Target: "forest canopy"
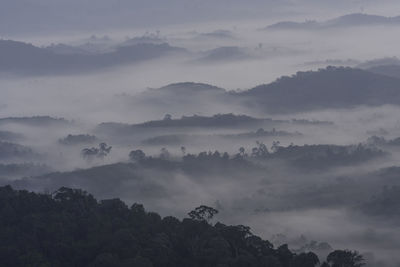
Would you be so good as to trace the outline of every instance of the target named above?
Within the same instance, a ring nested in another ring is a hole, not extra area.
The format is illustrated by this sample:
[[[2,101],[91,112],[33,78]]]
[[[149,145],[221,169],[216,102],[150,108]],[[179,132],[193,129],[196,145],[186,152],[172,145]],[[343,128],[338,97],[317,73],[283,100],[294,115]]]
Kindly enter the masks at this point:
[[[0,257],[4,266],[153,266],[220,266],[314,267],[320,263],[318,256],[312,252],[296,254],[290,251],[286,244],[276,248],[268,241],[252,234],[250,227],[239,225],[228,225],[218,222],[213,225],[208,221],[219,212],[211,207],[201,206],[188,213],[189,217],[182,220],[169,216],[163,218],[156,213],[146,211],[142,205],[136,203],[129,207],[119,199],[112,199],[97,201],[93,196],[82,190],[63,187],[52,193],[40,194],[22,190],[18,191],[9,186],[0,187]],[[355,251],[337,250],[329,254],[322,266],[340,267],[338,266],[355,267],[362,266],[364,261],[362,256]]]

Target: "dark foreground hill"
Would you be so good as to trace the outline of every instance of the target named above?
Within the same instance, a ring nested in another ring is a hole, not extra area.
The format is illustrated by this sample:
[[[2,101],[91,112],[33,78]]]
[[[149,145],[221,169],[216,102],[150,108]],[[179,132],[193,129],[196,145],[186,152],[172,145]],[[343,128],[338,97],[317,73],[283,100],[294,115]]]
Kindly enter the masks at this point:
[[[0,257],[2,266],[130,266],[134,267],[191,266],[195,267],[234,266],[305,267],[316,267],[319,263],[318,257],[313,252],[297,254],[292,253],[285,244],[275,249],[272,244],[251,233],[250,228],[242,225],[230,226],[219,223],[212,225],[206,221],[219,211],[202,205],[189,213],[189,218],[181,220],[171,217],[161,218],[158,214],[145,211],[142,205],[136,204],[129,207],[119,199],[114,199],[98,201],[84,191],[62,188],[52,194],[38,194],[25,191],[15,191],[10,186],[0,187]],[[329,255],[324,266],[362,266],[363,258],[355,252],[345,251],[334,251]]]

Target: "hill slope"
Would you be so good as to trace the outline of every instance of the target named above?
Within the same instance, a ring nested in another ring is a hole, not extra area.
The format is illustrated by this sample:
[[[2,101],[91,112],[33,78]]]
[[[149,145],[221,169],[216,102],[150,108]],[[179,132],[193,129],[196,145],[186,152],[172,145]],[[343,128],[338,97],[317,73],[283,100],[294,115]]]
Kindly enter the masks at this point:
[[[66,54],[55,53],[49,48],[40,48],[26,43],[9,40],[0,40],[0,72],[34,74],[42,74],[72,72],[76,72],[84,70],[93,70],[108,67],[132,63],[161,57],[171,52],[185,51],[182,49],[170,46],[167,43],[159,44],[144,43],[118,47],[112,52],[89,54],[76,53]]]
[[[400,16],[392,17],[387,17],[383,16],[366,14],[358,13],[353,13],[328,20],[319,22],[314,20],[302,22],[287,21],[283,21],[270,25],[265,28],[267,30],[313,30],[335,28],[341,28],[362,26],[389,25],[400,25]]]
[[[360,69],[328,67],[317,71],[300,72],[290,77],[282,77],[272,83],[265,85],[261,85],[244,92],[237,93],[238,97],[249,98],[244,102],[248,105],[257,106],[263,110],[270,112],[293,112],[327,108],[349,108],[361,105],[370,105],[374,106],[386,104],[400,104],[400,79],[395,78],[366,71]]]

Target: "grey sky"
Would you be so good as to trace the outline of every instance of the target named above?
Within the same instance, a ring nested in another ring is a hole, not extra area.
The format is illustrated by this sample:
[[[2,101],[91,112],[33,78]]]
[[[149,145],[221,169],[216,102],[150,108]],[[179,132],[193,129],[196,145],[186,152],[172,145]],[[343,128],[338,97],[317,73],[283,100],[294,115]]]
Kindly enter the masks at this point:
[[[309,0],[250,0],[246,1],[240,0],[166,0],[95,0],[73,0],[69,1],[61,0],[2,0],[0,4],[0,37],[12,36],[16,34],[55,33],[62,31],[93,31],[97,30],[139,27],[152,27],[169,24],[177,24],[221,20],[275,18],[279,18],[283,15],[298,14],[318,16],[327,14],[327,9],[330,14],[348,13],[364,11],[369,12],[385,12],[385,7],[391,4],[389,10],[393,11],[394,0],[345,0],[327,0],[323,1]]]

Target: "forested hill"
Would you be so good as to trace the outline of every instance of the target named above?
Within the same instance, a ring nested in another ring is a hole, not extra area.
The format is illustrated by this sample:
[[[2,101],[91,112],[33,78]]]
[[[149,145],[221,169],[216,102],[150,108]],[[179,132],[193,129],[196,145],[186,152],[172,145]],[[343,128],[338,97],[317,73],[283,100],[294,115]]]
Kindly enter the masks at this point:
[[[177,47],[173,47],[166,43],[159,44],[147,43],[143,43],[124,46],[120,46],[109,52],[93,53],[88,53],[84,54],[76,52],[68,54],[55,53],[51,48],[37,47],[27,43],[9,40],[0,40],[0,73],[29,74],[63,74],[78,73],[81,71],[92,71],[110,67],[136,63],[152,59],[156,59],[171,53],[182,53],[186,50]]]
[[[26,191],[15,191],[10,186],[0,187],[0,257],[2,266],[104,266],[165,267],[191,266],[195,267],[232,266],[307,267],[314,267],[319,265],[319,258],[312,252],[297,254],[292,253],[285,244],[275,249],[271,243],[252,234],[250,228],[242,225],[230,226],[219,223],[212,225],[207,221],[219,212],[211,207],[201,206],[188,213],[189,217],[182,220],[172,217],[161,218],[157,213],[146,212],[142,205],[136,204],[129,207],[118,199],[114,199],[98,201],[85,191],[62,188],[52,194],[39,194]],[[322,266],[362,266],[363,258],[356,252],[336,250],[329,254]]]
[[[351,108],[359,106],[378,106],[387,104],[400,105],[400,77],[398,68],[385,66],[367,70],[355,68],[332,66],[314,71],[298,72],[291,76],[282,76],[272,83],[260,85],[247,90],[237,91],[229,91],[206,84],[186,83],[173,84],[157,89],[150,89],[129,99],[136,105],[155,105],[166,113],[179,114],[178,107],[189,107],[193,109],[206,114],[210,110],[222,110],[227,105],[238,110],[257,111],[272,113],[282,113],[299,112],[322,109],[339,108]],[[204,105],[208,106],[208,110],[204,110]]]
[[[361,13],[353,13],[334,18],[329,20],[323,21],[308,20],[304,22],[282,21],[268,26],[263,30],[322,30],[337,29],[353,27],[382,26],[397,26],[400,22],[400,16],[391,17],[387,17],[378,15],[367,14]]]
[[[290,77],[284,76],[269,84],[261,85],[238,94],[241,97],[248,96],[247,104],[254,106],[256,103],[260,108],[269,112],[293,112],[317,109],[338,108],[349,108],[361,105],[370,105],[375,106],[387,104],[400,104],[400,79],[370,72],[359,69],[340,67],[330,67],[316,71],[300,72]]]

